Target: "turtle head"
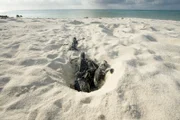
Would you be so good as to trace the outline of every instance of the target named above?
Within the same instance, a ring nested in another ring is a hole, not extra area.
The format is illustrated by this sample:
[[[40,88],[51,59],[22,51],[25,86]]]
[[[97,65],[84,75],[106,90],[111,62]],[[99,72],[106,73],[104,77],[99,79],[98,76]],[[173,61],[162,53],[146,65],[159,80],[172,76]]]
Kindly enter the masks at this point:
[[[74,43],[76,41],[76,37],[74,37],[73,40]]]
[[[85,59],[85,53],[83,52],[81,52],[80,57],[81,59]]]
[[[107,61],[105,60],[104,59],[100,65],[101,68],[103,69],[107,69],[109,67]]]

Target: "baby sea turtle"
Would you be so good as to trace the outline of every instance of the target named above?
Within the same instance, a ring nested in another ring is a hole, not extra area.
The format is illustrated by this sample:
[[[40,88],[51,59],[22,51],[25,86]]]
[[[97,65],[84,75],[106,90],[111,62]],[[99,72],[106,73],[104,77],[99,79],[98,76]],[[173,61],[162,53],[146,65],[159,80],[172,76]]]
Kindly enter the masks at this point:
[[[100,88],[102,86],[102,82],[104,81],[106,73],[109,71],[110,71],[111,75],[114,71],[114,69],[112,68],[109,67],[111,66],[107,63],[108,62],[104,60],[100,65],[96,71],[95,70],[94,80],[94,84],[96,88]]]

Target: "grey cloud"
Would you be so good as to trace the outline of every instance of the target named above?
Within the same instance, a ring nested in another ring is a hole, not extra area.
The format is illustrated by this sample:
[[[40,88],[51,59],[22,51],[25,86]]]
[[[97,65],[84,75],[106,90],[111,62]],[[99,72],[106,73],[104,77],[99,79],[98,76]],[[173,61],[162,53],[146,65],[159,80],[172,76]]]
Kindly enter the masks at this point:
[[[180,8],[178,8],[178,4],[180,7],[180,0],[86,0],[87,4],[95,4],[100,6],[104,6],[104,8],[117,8],[115,7],[120,8],[122,8],[123,5],[123,8],[127,8],[128,9],[134,7],[132,8],[139,9],[137,8],[142,9],[140,8],[147,9],[152,9],[150,8],[159,9],[164,9],[162,8],[167,9],[165,8],[172,9],[170,8],[175,9],[174,7],[175,5],[176,9],[179,9],[180,9]],[[118,7],[119,6],[121,7]]]
[[[86,0],[90,2],[89,3],[104,4],[130,4],[128,3],[135,4],[145,4],[149,3],[154,4],[179,4],[180,2],[180,0]]]

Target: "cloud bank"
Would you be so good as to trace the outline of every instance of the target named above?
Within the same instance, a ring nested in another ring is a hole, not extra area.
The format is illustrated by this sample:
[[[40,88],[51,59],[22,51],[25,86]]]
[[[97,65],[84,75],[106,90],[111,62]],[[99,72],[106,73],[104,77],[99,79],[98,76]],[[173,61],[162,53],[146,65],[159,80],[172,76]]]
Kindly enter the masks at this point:
[[[176,9],[180,9],[180,0],[0,0],[0,11],[5,10],[11,10],[30,9],[169,9],[167,10]]]
[[[85,0],[84,4],[85,3],[91,5],[97,5],[104,8],[116,9],[120,8],[121,9],[169,9],[167,10],[176,9],[180,9],[180,0]]]

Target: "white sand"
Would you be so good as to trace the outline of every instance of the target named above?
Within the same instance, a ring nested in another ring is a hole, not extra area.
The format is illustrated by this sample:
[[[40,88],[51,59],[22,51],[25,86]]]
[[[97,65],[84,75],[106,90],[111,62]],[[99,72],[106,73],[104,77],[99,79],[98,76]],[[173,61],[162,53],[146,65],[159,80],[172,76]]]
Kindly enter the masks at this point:
[[[131,19],[127,18],[123,19],[118,18],[110,19],[105,18],[99,19],[78,19],[76,20],[68,19],[12,19],[0,20],[0,120],[99,120],[130,120],[134,119],[151,120],[180,120],[180,21],[151,20],[143,19]],[[80,52],[67,51],[68,46],[63,46],[61,44],[70,43],[75,35],[78,38],[85,38],[85,40],[79,42],[79,49],[86,52],[89,57],[98,61],[107,60],[115,70],[114,74],[107,74],[104,86],[98,90],[90,93],[78,92],[70,88],[68,84],[73,83],[73,78],[72,69],[68,61],[70,59],[78,56]]]

